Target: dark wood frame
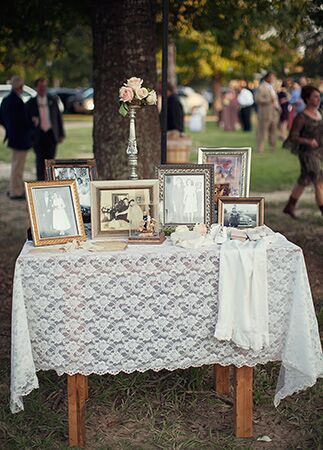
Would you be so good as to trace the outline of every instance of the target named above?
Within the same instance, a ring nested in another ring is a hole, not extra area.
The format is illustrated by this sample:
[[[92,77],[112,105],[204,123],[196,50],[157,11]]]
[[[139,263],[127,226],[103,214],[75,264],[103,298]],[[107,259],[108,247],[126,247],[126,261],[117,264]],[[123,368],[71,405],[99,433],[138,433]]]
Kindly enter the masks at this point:
[[[159,200],[162,205],[161,222],[163,228],[174,228],[179,225],[186,225],[190,227],[194,226],[196,223],[186,223],[182,222],[174,223],[169,223],[165,221],[165,189],[164,182],[165,176],[174,175],[174,176],[189,175],[204,175],[204,222],[208,228],[211,226],[213,219],[213,192],[214,178],[213,174],[214,170],[213,165],[209,164],[170,164],[168,165],[160,165],[156,167],[157,176],[159,181]]]
[[[258,218],[256,226],[264,225],[264,197],[249,197],[245,198],[237,197],[221,197],[218,201],[218,223],[223,226],[224,224],[224,208],[225,204],[255,204],[259,206],[258,211]]]
[[[97,180],[97,176],[96,163],[95,159],[51,159],[49,160],[45,160],[45,172],[46,180],[50,181],[51,180],[58,180],[55,177],[55,172],[54,172],[56,168],[87,168],[89,171],[89,177],[91,182]],[[91,223],[91,213],[87,213],[82,210],[82,215],[84,223]]]

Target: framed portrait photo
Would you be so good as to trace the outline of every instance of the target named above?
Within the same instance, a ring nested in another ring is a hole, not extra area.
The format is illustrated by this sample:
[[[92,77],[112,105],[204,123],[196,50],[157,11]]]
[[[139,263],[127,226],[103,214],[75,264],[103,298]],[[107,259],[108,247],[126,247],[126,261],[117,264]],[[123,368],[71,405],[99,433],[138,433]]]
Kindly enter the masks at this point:
[[[74,180],[66,180],[62,181],[50,181],[26,182],[25,187],[33,240],[35,246],[39,246],[61,244],[76,240],[86,240],[83,221],[79,202],[76,181]]]
[[[97,179],[96,164],[95,159],[58,159],[54,160],[45,160],[46,174],[47,180],[60,180],[75,179],[77,183],[77,187],[82,214],[84,222],[90,222],[90,208],[91,204],[90,193],[90,182]]]
[[[209,227],[212,222],[213,196],[213,165],[201,165],[177,164],[175,165],[162,165],[157,167],[157,171],[159,183],[159,198],[161,206],[161,220],[163,227],[174,227],[180,225],[194,226],[197,223],[204,223]]]
[[[217,205],[217,199],[223,196],[238,197],[248,197],[249,193],[251,156],[251,147],[231,148],[227,147],[211,148],[206,148],[202,147],[198,149],[198,164],[212,164],[214,168],[214,201]]]
[[[264,197],[235,198],[231,197],[223,197],[218,200],[218,223],[223,226],[243,229],[248,228],[253,228],[264,224]]]
[[[158,217],[158,180],[115,180],[111,181],[95,181],[91,182],[91,213],[92,239],[116,238],[127,239],[132,228],[139,228],[144,222],[146,216]]]

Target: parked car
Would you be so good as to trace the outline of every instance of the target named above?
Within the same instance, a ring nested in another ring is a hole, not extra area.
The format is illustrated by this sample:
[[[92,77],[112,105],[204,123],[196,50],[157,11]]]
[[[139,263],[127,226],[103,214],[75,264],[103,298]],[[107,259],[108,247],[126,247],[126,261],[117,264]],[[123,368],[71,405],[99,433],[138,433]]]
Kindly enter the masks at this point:
[[[24,85],[24,87],[22,97],[23,101],[26,102],[31,98],[37,95],[37,92],[33,89],[28,86]],[[11,84],[0,84],[0,104],[5,96],[6,96],[10,93],[11,89]]]
[[[238,224],[238,226],[243,227],[251,227],[255,224],[249,216],[240,214]]]
[[[178,95],[183,107],[184,113],[187,114],[191,114],[194,108],[202,108],[206,116],[209,106],[208,101],[200,94],[195,91],[190,87],[186,86],[182,86],[178,88]]]
[[[94,109],[94,91],[92,87],[83,90],[83,92],[79,91],[74,95],[73,95],[68,98],[69,110],[71,110],[71,112],[86,114],[87,113],[92,113]]]
[[[25,103],[31,98],[36,96],[37,95],[37,91],[30,87],[26,85],[24,85],[22,96],[22,98]],[[5,96],[6,96],[10,93],[11,89],[11,84],[7,83],[9,84],[0,84],[0,104]],[[60,112],[63,113],[64,111],[64,105],[58,96],[58,104]]]
[[[72,113],[79,112],[74,109],[74,101],[72,101],[72,98],[79,98],[80,102],[81,101],[82,97],[80,90],[72,88],[69,88],[60,87],[56,88],[49,88],[48,90],[49,94],[56,96],[59,98],[63,105],[64,109],[63,111],[66,113]]]

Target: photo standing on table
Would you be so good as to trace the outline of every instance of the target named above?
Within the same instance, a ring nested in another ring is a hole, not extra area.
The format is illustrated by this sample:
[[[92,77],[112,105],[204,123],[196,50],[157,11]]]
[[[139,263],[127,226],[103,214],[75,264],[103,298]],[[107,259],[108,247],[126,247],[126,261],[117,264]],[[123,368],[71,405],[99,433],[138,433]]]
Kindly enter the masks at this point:
[[[292,128],[288,137],[283,146],[291,150],[293,153],[298,155],[301,168],[301,173],[292,191],[288,202],[283,211],[284,213],[289,214],[293,219],[298,218],[295,214],[296,204],[303,193],[306,187],[312,183],[314,184],[316,202],[323,215],[323,171],[322,167],[323,155],[323,119],[318,109],[320,105],[320,93],[318,89],[313,86],[308,86],[303,87],[301,95],[306,105],[305,109],[296,116],[293,122]]]
[[[33,141],[33,145],[36,155],[37,180],[45,180],[45,159],[54,159],[55,157],[57,143],[61,143],[64,138],[64,133],[62,116],[60,112],[56,98],[47,94],[47,83],[44,78],[40,78],[35,81],[35,85],[37,92],[37,96],[31,99],[27,103],[27,108],[28,114],[32,121],[34,126],[32,135]]]

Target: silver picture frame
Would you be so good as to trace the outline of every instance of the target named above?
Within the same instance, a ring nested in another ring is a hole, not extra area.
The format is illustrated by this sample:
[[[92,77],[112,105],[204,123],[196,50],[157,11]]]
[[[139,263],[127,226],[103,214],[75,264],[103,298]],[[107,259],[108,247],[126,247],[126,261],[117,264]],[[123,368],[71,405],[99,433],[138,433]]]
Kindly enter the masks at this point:
[[[174,228],[179,225],[185,225],[191,227],[198,223],[204,223],[208,228],[212,224],[213,218],[213,165],[183,164],[168,165],[161,165],[156,168],[159,185],[160,217],[161,223],[163,228]]]
[[[251,155],[252,151],[251,147],[200,147],[198,150],[198,164],[212,164],[214,169],[214,201],[216,205],[218,200],[221,196],[238,197],[249,197],[251,161]]]

